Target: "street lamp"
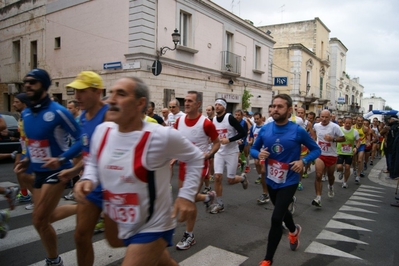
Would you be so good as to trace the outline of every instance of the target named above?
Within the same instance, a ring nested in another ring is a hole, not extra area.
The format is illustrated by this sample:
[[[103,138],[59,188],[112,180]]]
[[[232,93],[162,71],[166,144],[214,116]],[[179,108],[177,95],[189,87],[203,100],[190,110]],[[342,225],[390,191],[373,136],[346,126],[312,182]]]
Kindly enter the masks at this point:
[[[306,94],[307,96],[309,92],[311,87],[310,84],[307,84],[306,89]]]
[[[160,56],[164,55],[168,50],[172,51],[176,50],[177,46],[177,45],[180,41],[180,38],[181,36],[177,29],[177,27],[172,34],[172,38],[174,45],[174,49],[171,49],[171,48],[164,46],[166,47],[161,47],[160,50]]]

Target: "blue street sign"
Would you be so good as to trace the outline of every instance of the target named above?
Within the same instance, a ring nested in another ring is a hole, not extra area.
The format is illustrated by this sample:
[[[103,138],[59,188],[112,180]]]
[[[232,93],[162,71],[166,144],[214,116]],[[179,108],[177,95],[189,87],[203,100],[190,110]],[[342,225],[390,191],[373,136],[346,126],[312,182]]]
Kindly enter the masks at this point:
[[[274,77],[274,86],[287,86],[287,77]]]
[[[105,63],[104,62],[103,67],[104,70],[109,69],[121,69],[122,67],[122,62],[107,62],[109,63]]]

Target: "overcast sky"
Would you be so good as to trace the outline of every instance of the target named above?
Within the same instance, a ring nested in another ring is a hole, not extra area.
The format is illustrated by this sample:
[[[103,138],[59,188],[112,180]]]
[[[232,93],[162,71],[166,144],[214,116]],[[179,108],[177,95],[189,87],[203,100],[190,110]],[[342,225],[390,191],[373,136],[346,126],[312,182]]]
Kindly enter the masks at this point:
[[[337,37],[348,48],[346,66],[346,72],[352,77],[360,77],[360,84],[364,86],[364,97],[369,97],[373,94],[386,100],[386,104],[399,111],[399,0],[338,0],[332,1],[310,0],[303,1],[291,0],[274,1],[270,0],[213,0],[213,2],[232,12],[243,19],[250,19],[257,26],[285,23],[299,21],[309,20],[319,17],[324,24],[330,29],[330,38]]]

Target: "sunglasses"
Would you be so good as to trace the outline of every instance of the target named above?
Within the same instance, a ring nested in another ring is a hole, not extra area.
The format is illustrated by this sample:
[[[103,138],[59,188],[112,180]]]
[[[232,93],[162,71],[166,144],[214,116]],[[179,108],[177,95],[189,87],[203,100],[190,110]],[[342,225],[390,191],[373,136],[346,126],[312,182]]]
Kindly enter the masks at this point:
[[[29,79],[31,80],[23,80],[23,84],[29,83],[29,85],[34,85],[40,81],[33,79]]]
[[[176,108],[176,106],[169,106],[169,108]]]

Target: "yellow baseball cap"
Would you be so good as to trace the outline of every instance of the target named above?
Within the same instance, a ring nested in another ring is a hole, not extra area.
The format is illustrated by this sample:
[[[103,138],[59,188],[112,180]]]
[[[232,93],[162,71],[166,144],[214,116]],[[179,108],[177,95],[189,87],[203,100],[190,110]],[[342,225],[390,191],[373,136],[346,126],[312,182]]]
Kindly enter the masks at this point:
[[[78,74],[78,75],[75,80],[66,86],[67,88],[82,89],[91,88],[102,89],[104,88],[103,83],[101,76],[94,72],[90,71],[83,71]]]

